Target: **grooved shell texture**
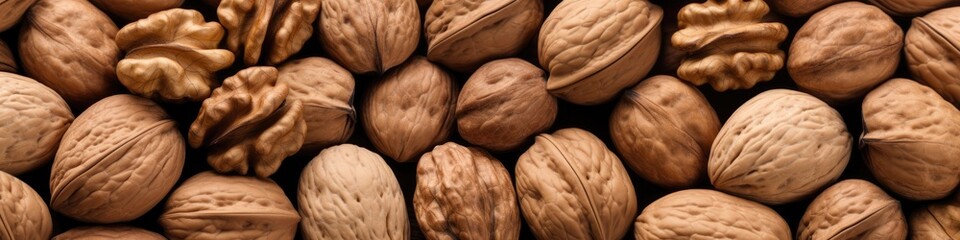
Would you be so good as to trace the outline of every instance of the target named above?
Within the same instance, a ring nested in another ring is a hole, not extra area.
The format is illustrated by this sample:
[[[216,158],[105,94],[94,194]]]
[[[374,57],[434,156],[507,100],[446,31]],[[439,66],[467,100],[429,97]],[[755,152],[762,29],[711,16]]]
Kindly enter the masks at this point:
[[[910,239],[955,239],[960,238],[960,196],[956,195],[938,202],[933,202],[915,209],[909,217]]]
[[[767,0],[773,7],[776,12],[793,17],[801,17],[806,16],[836,3],[844,1],[842,0]]]
[[[0,156],[0,171],[16,175],[30,171],[46,164],[52,159],[63,135],[75,118],[65,101],[51,89],[29,78],[10,73],[0,72],[0,123]]]
[[[178,7],[185,1],[183,0],[90,0],[91,2],[105,11],[113,14],[130,21],[146,18],[151,14]]]
[[[0,171],[0,238],[6,239],[41,240],[45,240],[50,237],[52,230],[52,218],[46,204],[39,194],[26,183],[7,173]]]
[[[960,161],[956,161],[960,153],[960,113],[958,110],[928,87],[907,79],[892,79],[878,87],[867,95],[862,104],[864,124],[860,147],[865,154],[866,164],[879,183],[905,198],[913,200],[930,200],[943,198],[952,192],[960,182]]]
[[[809,206],[801,219],[797,234],[797,239],[805,240],[848,239],[882,239],[901,240],[906,239],[907,231],[907,224],[898,201],[885,193],[882,189],[867,181],[856,179],[852,179],[839,182],[823,191]]]
[[[268,65],[277,65],[299,51],[303,45],[313,34],[313,23],[319,11],[321,0],[221,0],[217,10],[217,14],[221,23],[227,31],[226,46],[248,66],[264,63]]]
[[[91,227],[81,227],[72,229],[62,233],[52,238],[52,240],[115,240],[119,239],[142,240],[166,240],[166,238],[159,234],[149,231],[137,228],[124,226],[93,226]]]
[[[543,4],[541,0],[501,0],[485,1],[463,0],[436,0],[428,9],[425,17],[424,30],[428,45],[427,57],[431,60],[459,71],[471,71],[485,63],[495,59],[518,54],[536,34],[543,20]]]
[[[321,7],[318,25],[318,33],[323,47],[330,56],[344,67],[355,73],[382,73],[404,62],[415,50],[419,41],[420,31],[420,14],[415,0],[325,0]]]
[[[615,154],[608,149],[601,140],[587,131],[575,128],[560,129],[552,134],[541,134],[530,148],[520,156],[515,169],[517,192],[522,212],[529,226],[538,239],[619,239],[625,235],[637,211],[637,202],[634,187],[626,170]]]
[[[17,73],[18,69],[15,58],[7,45],[0,39],[0,72],[4,72]]]
[[[448,142],[435,148],[421,157],[417,167],[417,186],[413,200],[414,208],[419,225],[428,239],[518,239],[520,231],[520,216],[511,177],[506,168],[499,161],[480,149],[465,147],[452,142]]]
[[[816,193],[837,179],[846,167],[852,152],[852,139],[839,113],[825,103],[810,95],[792,90],[776,89],[761,93],[740,106],[724,124],[713,143],[708,162],[708,173],[711,183],[719,190],[767,204],[780,204],[792,202]]]
[[[755,202],[716,191],[703,189],[693,189],[674,192],[655,201],[646,207],[635,221],[635,239],[753,239],[762,240],[791,240],[791,230],[785,221],[774,211],[768,207]]]
[[[871,0],[868,1],[890,14],[896,16],[913,16],[937,9],[943,6],[950,4],[956,5],[957,1],[953,0]]]
[[[354,79],[350,72],[329,59],[318,57],[310,57],[303,59],[293,60],[279,67],[278,83],[286,84],[289,88],[288,101],[300,101],[303,105],[303,117],[306,122],[307,130],[303,145],[304,150],[318,151],[325,147],[342,143],[348,140],[353,132],[356,121],[356,114],[353,104],[355,85]]]
[[[162,200],[179,179],[185,157],[185,142],[176,127],[176,123],[158,105],[147,99],[131,95],[121,94],[106,98],[98,102],[79,115],[64,135],[54,161],[50,178],[51,208],[72,218],[91,223],[114,223],[132,220],[144,214]]]
[[[960,6],[936,11],[921,17],[914,18],[911,26],[906,35],[905,46],[906,60],[913,76],[936,91],[944,98],[952,103],[955,107],[960,107]]]
[[[301,174],[297,196],[300,212],[303,218],[301,225],[304,239],[378,239],[401,240],[409,239],[409,225],[404,198],[397,180],[392,171],[383,158],[371,151],[351,144],[344,144],[325,149],[306,166]]]
[[[37,0],[4,0],[0,2],[0,9],[5,13],[2,15],[0,15],[0,32],[6,31],[18,23],[30,6],[34,4]]]
[[[575,104],[588,105],[596,105],[614,98],[620,91],[640,81],[651,69],[659,53],[661,37],[660,25],[663,15],[661,8],[645,0],[611,0],[607,1],[587,0],[567,0],[561,2],[546,19],[539,33],[538,48],[538,57],[541,65],[550,74],[547,87],[551,94]],[[607,28],[610,32],[596,31]]]

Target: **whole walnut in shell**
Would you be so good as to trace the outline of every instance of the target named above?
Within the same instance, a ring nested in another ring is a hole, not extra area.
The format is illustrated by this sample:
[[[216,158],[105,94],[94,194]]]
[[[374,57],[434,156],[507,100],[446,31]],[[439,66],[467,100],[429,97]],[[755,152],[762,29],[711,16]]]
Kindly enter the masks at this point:
[[[210,98],[204,100],[197,118],[190,127],[188,138],[190,146],[194,148],[208,147],[207,161],[217,171],[222,173],[231,172],[246,174],[251,167],[258,177],[267,177],[273,174],[285,158],[297,152],[303,144],[307,128],[303,115],[303,104],[298,100],[287,101],[288,89],[287,85],[277,81],[278,73],[277,69],[272,67],[252,67],[240,71],[235,75],[226,79],[221,87],[214,90]]]
[[[634,235],[636,239],[766,239],[787,240],[791,239],[791,230],[783,218],[770,208],[761,204],[713,190],[701,189],[692,189],[674,192],[659,199],[648,205],[636,219]]]
[[[323,47],[330,56],[346,68],[355,73],[382,73],[404,62],[415,50],[419,41],[420,33],[420,14],[415,0],[324,0],[321,8],[318,23],[318,33]]]
[[[943,7],[947,5],[957,5],[957,0],[870,0],[871,3],[882,9],[889,14],[903,16],[911,16],[920,14]]]
[[[317,16],[321,0],[221,0],[217,9],[217,13],[220,22],[227,31],[226,46],[238,56],[242,56],[243,63],[247,65],[257,65],[257,63],[264,63],[268,65],[275,65],[282,62],[292,55],[298,52],[313,33],[313,23]]]
[[[0,171],[0,205],[0,236],[5,239],[45,240],[50,238],[52,230],[52,218],[46,204],[39,194],[26,183],[5,172]]]
[[[867,166],[880,183],[899,195],[912,200],[930,200],[943,198],[952,192],[960,182],[960,163],[956,157],[960,155],[960,111],[929,88],[913,81],[905,79],[892,79],[873,90],[864,99],[862,109],[864,123],[860,146],[864,153]]]
[[[474,72],[464,85],[458,97],[455,114],[460,135],[467,141],[490,150],[501,151],[515,149],[529,140],[531,136],[547,130],[554,122],[558,109],[556,99],[546,91],[545,72],[537,67],[521,59],[512,58],[493,61],[485,64]]]
[[[930,203],[920,207],[913,211],[909,217],[910,239],[957,239],[960,235],[960,195],[955,195],[939,202]]]
[[[81,227],[72,229],[62,233],[52,238],[52,240],[113,240],[117,239],[146,240],[166,240],[166,238],[159,234],[149,231],[137,228],[124,226],[93,226],[91,227]]]
[[[483,1],[457,0],[436,0],[428,9],[425,17],[424,30],[428,45],[427,57],[432,61],[442,64],[458,71],[471,71],[485,63],[498,58],[512,56],[518,54],[536,34],[543,20],[543,3],[539,0],[505,0]]]
[[[689,4],[682,8],[678,14],[679,30],[672,37],[671,44],[676,48],[687,53],[677,72],[678,76],[697,85],[708,83],[717,91],[752,88],[756,83],[771,80],[778,70],[782,68],[784,63],[784,54],[778,45],[787,38],[788,30],[784,24],[778,23],[760,22],[770,10],[763,0],[708,0],[702,4]]]
[[[583,105],[595,105],[611,100],[622,90],[637,83],[652,69],[660,49],[661,33],[660,26],[663,15],[661,8],[645,0],[567,0],[561,2],[546,19],[539,33],[538,48],[538,56],[540,63],[549,73],[547,88],[551,94],[570,102]],[[598,29],[608,29],[612,31],[598,31]]]
[[[16,175],[30,171],[46,164],[52,159],[64,133],[73,121],[74,116],[65,101],[51,89],[29,78],[10,73],[0,72],[0,118],[3,122],[0,126],[0,171]]]
[[[655,184],[670,188],[680,188],[693,186],[701,180],[706,172],[707,159],[711,144],[719,131],[720,123],[717,114],[704,97],[696,88],[673,77],[660,75],[643,81],[631,89],[625,91],[620,102],[613,111],[610,121],[610,132],[613,143],[620,152],[624,162],[643,178]]]
[[[178,7],[185,1],[183,0],[89,0],[94,4],[104,10],[127,20],[132,20],[130,21],[146,18],[151,14]]]
[[[6,31],[20,21],[21,18],[28,9],[32,5],[37,1],[35,0],[5,0],[0,2],[0,9],[5,13],[0,16],[0,32]]]
[[[270,179],[245,176],[223,175],[208,171],[190,177],[171,193],[165,204],[165,209],[158,222],[164,229],[165,235],[171,239],[294,239],[300,218],[290,201],[279,186]]]
[[[782,14],[793,17],[799,17],[806,16],[829,6],[844,1],[842,0],[767,0],[773,7],[776,11]]]
[[[859,2],[846,2],[831,6],[814,14],[797,32],[790,47],[787,69],[790,75],[800,88],[828,101],[842,102],[861,97],[874,87],[890,77],[896,69],[900,58],[900,51],[903,45],[903,31],[893,20],[878,8]]]
[[[825,239],[906,239],[907,225],[900,207],[900,203],[874,184],[867,181],[856,179],[851,179],[838,182],[825,190],[809,205],[800,222],[797,233],[797,239],[806,240]]]
[[[955,106],[960,108],[960,62],[956,61],[960,58],[960,6],[936,11],[921,17],[914,18],[911,26],[906,35],[905,46],[906,61],[913,76],[935,90],[944,98]]]
[[[0,72],[6,72],[17,73],[18,69],[15,58],[7,45],[0,39]]]
[[[99,223],[114,223],[132,220],[146,213],[164,198],[179,178],[185,159],[185,143],[174,122],[158,105],[147,99],[131,95],[121,94],[106,98],[96,103],[79,115],[64,135],[54,160],[50,177],[51,208],[72,218],[86,222]]]
[[[110,18],[86,0],[38,0],[25,16],[20,35],[19,54],[22,65],[27,75],[55,90],[73,107],[78,110],[85,108],[93,103],[118,91],[120,87],[117,81],[115,68],[121,52],[114,41],[118,29]]]
[[[455,82],[445,71],[422,57],[416,56],[387,73],[370,88],[363,103],[362,123],[372,144],[382,153],[399,162],[406,162],[418,157],[434,145],[444,142],[450,134],[453,123],[458,90]]]
[[[300,213],[303,218],[301,225],[304,239],[378,239],[405,240],[410,238],[409,225],[405,203],[398,181],[384,159],[375,153],[361,147],[349,144],[342,144],[325,149],[308,163],[301,174],[297,194]]]
[[[413,204],[419,226],[428,239],[518,239],[520,230],[520,219],[515,192],[511,177],[506,168],[496,159],[480,149],[465,147],[452,142],[434,147],[436,148],[421,157],[417,167],[417,186],[413,200]]]
[[[290,88],[287,101],[294,100],[302,102],[303,106],[303,117],[306,122],[307,129],[303,148],[318,151],[325,147],[345,142],[352,135],[356,121],[356,113],[352,104],[353,100],[355,84],[354,79],[350,72],[329,59],[318,57],[311,57],[291,61],[279,67],[277,83],[285,84]]]
[[[587,131],[575,128],[560,129],[552,134],[541,134],[530,148],[520,156],[515,168],[517,193],[523,215],[531,229],[538,239],[619,239],[625,235],[637,210],[637,202],[634,187],[626,170],[615,154],[608,149],[601,140]]]
[[[214,72],[229,67],[233,62],[235,56],[229,51],[216,48],[224,34],[222,26],[215,22],[204,23],[203,16],[195,10],[179,9],[171,9],[151,15],[147,18],[127,25],[118,32],[116,39],[117,45],[127,53],[126,57],[117,64],[117,75],[121,83],[132,92],[150,98],[176,102],[203,100],[210,96],[211,89],[219,85],[218,80],[214,79]]]
[[[712,145],[707,167],[710,182],[719,190],[767,204],[780,204],[792,202],[816,193],[837,179],[846,167],[852,152],[852,139],[840,114],[824,102],[808,94],[792,90],[777,89],[764,92],[752,98],[737,109],[722,127]]]

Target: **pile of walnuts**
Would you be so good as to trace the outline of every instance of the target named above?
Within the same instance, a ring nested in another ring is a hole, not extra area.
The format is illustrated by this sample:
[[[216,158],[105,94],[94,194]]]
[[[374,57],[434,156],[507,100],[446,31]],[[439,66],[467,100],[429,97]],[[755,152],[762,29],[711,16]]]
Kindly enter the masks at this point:
[[[685,1],[647,0],[211,0],[0,0],[0,239],[530,239],[955,239],[960,229],[960,76],[960,0],[707,0]]]

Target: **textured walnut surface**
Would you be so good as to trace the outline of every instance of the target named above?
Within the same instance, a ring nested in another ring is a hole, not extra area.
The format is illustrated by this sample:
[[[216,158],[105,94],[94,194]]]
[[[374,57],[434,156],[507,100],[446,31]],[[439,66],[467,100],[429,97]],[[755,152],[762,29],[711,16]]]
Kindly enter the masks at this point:
[[[275,65],[282,62],[292,55],[298,52],[307,40],[313,33],[313,23],[317,16],[320,6],[320,0],[221,0],[216,12],[227,33],[226,45],[245,64],[250,66],[262,63],[269,65]]]
[[[843,0],[765,0],[778,12],[787,16],[798,17],[810,15],[817,11],[839,2]]]
[[[322,3],[318,25],[318,35],[323,43],[323,47],[333,59],[354,73],[382,73],[404,62],[416,49],[420,34],[421,24],[420,14],[415,0],[327,0]]]
[[[94,4],[108,12],[125,19],[133,21],[139,19],[146,18],[151,14],[165,10],[178,7],[186,0],[89,0]]]
[[[0,0],[0,10],[5,13],[0,16],[0,32],[3,32],[17,24],[18,22],[31,5],[37,1],[35,0]]]
[[[50,238],[52,227],[52,222],[50,213],[45,202],[37,192],[24,182],[5,172],[0,171],[0,238],[6,239],[44,240]]]
[[[0,40],[0,72],[8,72],[15,73],[18,69],[15,58],[12,53],[7,44]]]
[[[960,197],[955,195],[939,201],[934,202],[921,206],[912,212],[909,217],[910,239],[956,239],[960,238]]]
[[[520,52],[535,35],[543,20],[543,4],[541,0],[502,0],[486,1],[464,0],[437,0],[431,4],[425,15],[424,24],[424,34],[428,43],[428,52],[427,57],[431,60],[461,71],[470,71],[494,59],[515,55]]]
[[[757,239],[786,240],[791,239],[791,231],[788,225],[778,214],[768,207],[752,201],[712,190],[699,189],[674,192],[659,199],[648,205],[636,219],[634,233],[636,239]]]
[[[287,101],[300,101],[303,105],[303,117],[306,122],[307,129],[303,148],[317,151],[321,148],[345,142],[352,135],[356,121],[356,112],[353,106],[353,102],[355,83],[354,78],[349,71],[329,59],[318,57],[313,57],[287,62],[278,69],[278,83],[286,84],[289,88]]]
[[[4,122],[0,126],[0,170],[11,174],[18,175],[47,164],[52,159],[64,133],[74,120],[74,116],[64,100],[51,89],[29,78],[9,73],[0,72],[0,121]]]
[[[870,0],[871,3],[882,9],[886,12],[893,15],[898,15],[911,16],[920,14],[937,9],[943,6],[950,4],[956,5],[958,3],[954,0]]]
[[[157,233],[133,227],[123,226],[93,226],[91,227],[81,227],[72,229],[53,237],[52,240],[115,240],[119,239],[142,240],[165,240],[166,238]]]
[[[867,181],[855,179],[841,181],[826,189],[808,206],[797,230],[797,239],[807,240],[812,239],[905,239],[907,232],[906,221],[900,207],[900,203],[874,184]]]
[[[909,68],[914,77],[932,88],[956,107],[960,107],[960,62],[956,61],[960,58],[960,7],[954,7],[935,11],[922,17],[914,18],[911,26],[906,35],[905,54]]]

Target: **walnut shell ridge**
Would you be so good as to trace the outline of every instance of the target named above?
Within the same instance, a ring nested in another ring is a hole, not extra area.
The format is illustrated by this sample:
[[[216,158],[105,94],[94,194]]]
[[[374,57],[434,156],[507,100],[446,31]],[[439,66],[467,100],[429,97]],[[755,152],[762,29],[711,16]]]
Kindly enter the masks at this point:
[[[960,205],[960,195],[953,194],[953,196],[940,201],[930,203],[919,207],[913,211],[909,217],[910,239],[955,239],[960,236]]]
[[[890,14],[896,16],[912,16],[924,13],[949,5],[957,5],[957,1],[953,0],[870,0],[869,2]]]
[[[0,39],[0,72],[4,72],[17,73],[18,69],[15,58],[7,45]]]
[[[230,51],[216,48],[224,34],[223,28],[216,22],[205,22],[199,11],[183,9],[172,9],[156,13],[123,27],[117,34],[116,41],[119,47],[127,53],[126,57],[117,64],[117,75],[121,83],[134,93],[150,98],[173,102],[198,101],[208,98],[212,88],[219,86],[219,82],[215,77],[214,73],[230,66],[235,58]]]
[[[28,9],[37,1],[35,0],[7,0],[0,2],[0,9],[6,14],[0,15],[0,32],[3,32],[9,29],[19,22]]]
[[[289,87],[288,101],[297,100],[303,103],[303,117],[306,122],[307,128],[302,150],[320,151],[325,147],[346,142],[352,134],[356,123],[356,112],[353,106],[353,100],[355,88],[355,81],[350,72],[329,59],[318,57],[311,57],[290,61],[279,67],[278,78],[277,82],[285,84]]]
[[[935,90],[945,99],[960,108],[960,62],[955,61],[960,58],[960,19],[960,7],[953,7],[935,11],[922,17],[913,18],[911,26],[906,35],[904,50],[910,71],[915,78]]]
[[[805,240],[824,239],[906,239],[907,233],[907,224],[900,206],[900,202],[886,194],[883,190],[870,182],[857,179],[849,179],[837,183],[820,193],[808,207],[800,221],[797,233],[797,239]]]
[[[196,148],[208,146],[207,162],[219,173],[233,172],[247,174],[250,167],[258,177],[268,177],[276,171],[285,158],[299,151],[303,144],[307,127],[303,115],[303,104],[298,100],[287,101],[288,89],[286,84],[277,82],[278,72],[275,67],[250,67],[225,80],[222,86],[214,90],[210,98],[204,100],[197,118],[190,127],[188,138],[191,147]]]
[[[180,7],[184,0],[89,0],[95,5],[108,12],[127,20],[133,21],[146,18],[151,14],[174,8]]]
[[[220,22],[227,31],[226,46],[238,56],[242,56],[243,63],[250,66],[262,63],[269,65],[277,65],[299,51],[303,45],[313,34],[313,23],[316,18],[320,8],[320,0],[221,0],[217,9],[217,13]]]
[[[771,208],[755,202],[713,190],[701,189],[691,189],[671,193],[655,201],[646,207],[636,219],[634,235],[636,239],[697,239],[702,238],[725,239],[746,239],[787,240],[791,239],[790,228],[781,216]]]
[[[412,0],[324,0],[321,8],[318,23],[318,33],[324,50],[329,53],[330,57],[352,72],[361,74],[366,73],[382,73],[406,61],[416,49],[419,41],[421,20],[417,2]]]
[[[53,237],[52,240],[104,240],[119,239],[142,240],[166,240],[166,238],[159,234],[139,228],[124,226],[89,226],[87,227],[82,227],[74,228]]]
[[[0,125],[0,170],[14,175],[19,175],[38,168],[48,163],[53,159],[62,137],[74,120],[74,116],[66,102],[51,89],[29,78],[10,73],[0,72],[0,115],[4,123]]]
[[[0,236],[5,239],[44,240],[49,239],[52,231],[52,218],[46,204],[39,194],[26,183],[5,172],[0,171],[0,212]]]

